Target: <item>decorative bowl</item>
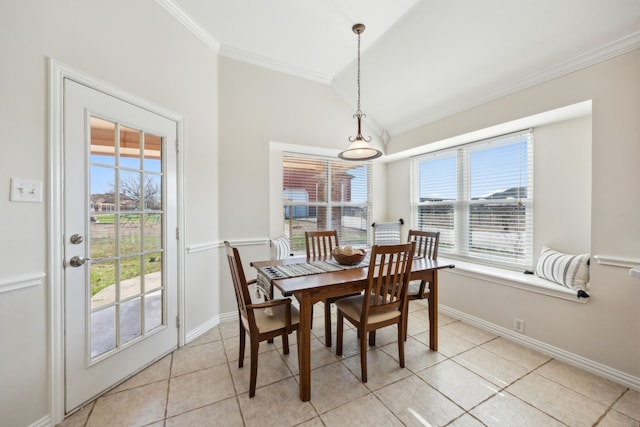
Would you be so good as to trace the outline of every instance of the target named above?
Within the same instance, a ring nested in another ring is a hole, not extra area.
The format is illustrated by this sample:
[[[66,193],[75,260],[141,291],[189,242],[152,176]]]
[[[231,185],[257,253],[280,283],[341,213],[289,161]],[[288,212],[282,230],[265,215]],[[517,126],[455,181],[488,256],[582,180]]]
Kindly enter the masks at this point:
[[[349,254],[344,253],[340,250],[343,248],[335,248],[332,254],[333,258],[341,265],[350,266],[356,265],[360,263],[365,259],[366,253],[364,250],[356,249],[353,253]]]

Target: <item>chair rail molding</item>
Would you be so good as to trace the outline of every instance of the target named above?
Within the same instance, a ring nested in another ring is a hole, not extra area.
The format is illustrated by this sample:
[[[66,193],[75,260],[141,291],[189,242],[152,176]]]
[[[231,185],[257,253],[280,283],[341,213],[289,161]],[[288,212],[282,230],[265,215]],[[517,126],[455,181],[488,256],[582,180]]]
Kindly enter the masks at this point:
[[[191,244],[186,247],[186,253],[189,254],[201,252],[225,247],[224,246],[224,241],[209,241],[211,242],[206,242]],[[234,246],[254,246],[269,245],[269,238],[256,238],[255,239],[235,240],[230,240],[230,243]]]
[[[619,256],[609,255],[594,255],[593,257],[599,265],[604,265],[625,268],[632,268],[640,265],[640,259],[636,258],[628,258]]]
[[[28,288],[30,287],[42,285],[46,276],[45,272],[35,272],[37,273],[32,273],[3,278],[0,278],[0,294],[14,291]]]

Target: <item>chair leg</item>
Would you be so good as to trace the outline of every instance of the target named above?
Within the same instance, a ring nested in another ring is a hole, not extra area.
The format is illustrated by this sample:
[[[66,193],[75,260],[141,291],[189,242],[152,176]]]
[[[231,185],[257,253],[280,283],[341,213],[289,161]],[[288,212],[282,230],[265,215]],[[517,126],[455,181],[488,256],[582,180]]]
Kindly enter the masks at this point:
[[[251,364],[250,373],[250,385],[249,396],[250,398],[255,396],[257,377],[258,352],[259,343],[256,339],[251,339],[251,355],[250,366]]]
[[[343,347],[343,324],[344,322],[343,317],[340,311],[338,309],[337,318],[337,324],[336,353],[338,355],[342,355]]]
[[[332,346],[331,319],[331,303],[325,300],[324,304],[325,320],[325,344],[328,348]]]
[[[273,285],[271,285],[269,293],[269,299],[270,301],[274,299],[274,289]],[[274,343],[274,339],[272,338],[271,338],[267,340],[267,343],[272,344]]]
[[[246,333],[241,323],[240,327],[240,331],[239,340],[240,338],[239,347],[239,356],[238,367],[241,368],[243,367],[244,357],[245,351]]]
[[[360,334],[360,340],[359,338],[360,348],[361,370],[361,376],[362,382],[367,383],[367,338],[366,340],[367,333],[363,330]]]
[[[369,332],[369,346],[375,346],[376,338],[376,330],[373,330]]]
[[[398,351],[399,357],[400,367],[403,368],[405,367],[404,352],[404,347],[405,339],[402,338],[407,336],[406,335],[406,330],[404,330],[403,322],[402,318],[398,324]]]
[[[289,354],[289,348],[288,333],[284,332],[282,336],[283,350],[283,354]]]
[[[409,312],[408,310],[409,304],[409,300],[407,299],[405,310],[405,315],[403,319],[404,335],[404,341],[408,340],[407,339],[408,323],[408,316]]]

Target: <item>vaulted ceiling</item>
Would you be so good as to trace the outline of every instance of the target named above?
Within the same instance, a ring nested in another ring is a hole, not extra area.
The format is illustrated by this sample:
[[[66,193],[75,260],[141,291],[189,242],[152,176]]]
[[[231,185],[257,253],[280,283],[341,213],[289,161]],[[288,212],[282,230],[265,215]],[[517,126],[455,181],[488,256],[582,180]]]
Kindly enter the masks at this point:
[[[354,23],[365,23],[366,29],[361,38],[362,53],[361,66],[362,110],[377,133],[394,135],[621,54],[640,47],[640,1],[632,0],[259,0],[156,0],[219,54],[330,85],[355,111],[357,39],[351,28]]]

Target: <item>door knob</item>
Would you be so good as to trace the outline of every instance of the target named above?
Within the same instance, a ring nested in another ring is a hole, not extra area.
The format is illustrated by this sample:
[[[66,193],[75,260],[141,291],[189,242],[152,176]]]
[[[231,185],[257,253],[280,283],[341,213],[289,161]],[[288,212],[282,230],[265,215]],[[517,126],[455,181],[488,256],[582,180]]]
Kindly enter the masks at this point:
[[[79,267],[85,264],[86,262],[90,260],[90,258],[75,256],[71,258],[69,262],[72,267]]]

